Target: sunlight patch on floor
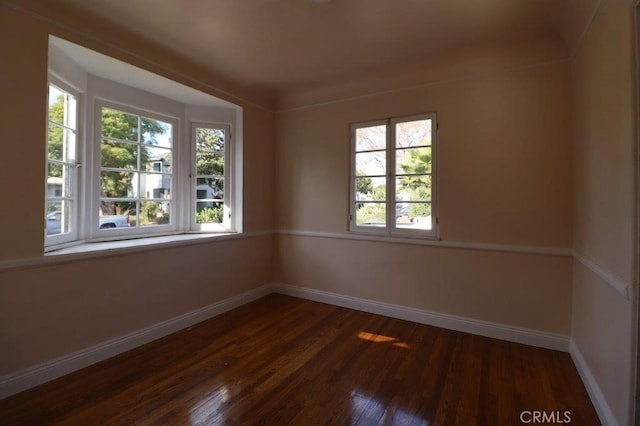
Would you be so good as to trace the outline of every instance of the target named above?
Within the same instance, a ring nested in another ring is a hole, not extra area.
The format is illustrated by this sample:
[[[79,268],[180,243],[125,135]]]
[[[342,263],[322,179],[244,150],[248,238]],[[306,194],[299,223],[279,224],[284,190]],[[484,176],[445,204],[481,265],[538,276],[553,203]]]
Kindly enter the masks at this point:
[[[411,349],[411,347],[408,343],[400,341],[400,340],[394,337],[371,333],[365,332],[360,332],[357,336],[358,338],[376,343],[390,343],[394,346],[406,349]]]

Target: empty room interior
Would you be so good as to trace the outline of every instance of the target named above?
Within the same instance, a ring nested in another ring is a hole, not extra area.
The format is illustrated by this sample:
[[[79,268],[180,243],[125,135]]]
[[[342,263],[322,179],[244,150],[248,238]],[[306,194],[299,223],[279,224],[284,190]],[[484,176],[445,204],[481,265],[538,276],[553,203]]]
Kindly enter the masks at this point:
[[[481,1],[349,0],[133,0],[0,0],[0,52],[3,84],[0,192],[7,195],[0,216],[0,419],[16,424],[464,424],[560,423],[637,425],[638,276],[637,3],[629,0],[485,0]]]

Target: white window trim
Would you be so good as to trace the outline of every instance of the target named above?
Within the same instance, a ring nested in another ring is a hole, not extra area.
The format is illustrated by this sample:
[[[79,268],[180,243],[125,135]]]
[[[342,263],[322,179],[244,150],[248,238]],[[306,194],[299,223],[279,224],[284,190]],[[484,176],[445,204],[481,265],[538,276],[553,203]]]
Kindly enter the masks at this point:
[[[350,201],[348,222],[350,232],[354,233],[374,235],[400,236],[410,238],[439,239],[438,210],[437,169],[438,165],[437,156],[438,145],[437,140],[437,115],[434,111],[430,113],[420,114],[354,123],[350,127]],[[432,192],[431,197],[431,229],[409,229],[396,227],[395,208],[394,209],[396,193],[395,180],[395,158],[396,154],[395,139],[395,125],[399,123],[426,119],[432,122],[431,141],[432,162],[431,177]],[[386,127],[386,213],[386,221],[385,226],[367,226],[357,225],[356,212],[356,186],[355,182],[356,170],[356,129],[385,125]]]

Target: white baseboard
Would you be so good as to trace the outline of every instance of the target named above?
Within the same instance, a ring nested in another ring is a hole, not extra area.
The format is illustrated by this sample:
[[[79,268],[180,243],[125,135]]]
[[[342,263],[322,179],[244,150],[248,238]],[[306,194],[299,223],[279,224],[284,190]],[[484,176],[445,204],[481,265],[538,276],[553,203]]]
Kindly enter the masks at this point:
[[[128,334],[5,376],[0,377],[0,399],[57,378],[170,334],[265,296],[273,292],[410,321],[503,340],[562,351],[569,352],[569,337],[563,335],[434,312],[312,289],[280,284],[269,284],[237,295],[199,309]],[[595,384],[593,377],[589,374],[591,381]]]
[[[618,426],[619,422],[617,421],[598,384],[581,352],[573,339],[570,339],[570,354],[581,378],[585,386],[596,411],[602,424],[609,426]]]
[[[451,315],[359,298],[297,286],[274,284],[273,291],[278,293],[348,308],[439,327],[503,340],[556,350],[569,352],[569,336],[479,320]]]
[[[0,399],[4,398],[109,358],[198,323],[272,293],[272,285],[264,285],[204,307],[102,343],[93,346],[2,377],[0,377]]]

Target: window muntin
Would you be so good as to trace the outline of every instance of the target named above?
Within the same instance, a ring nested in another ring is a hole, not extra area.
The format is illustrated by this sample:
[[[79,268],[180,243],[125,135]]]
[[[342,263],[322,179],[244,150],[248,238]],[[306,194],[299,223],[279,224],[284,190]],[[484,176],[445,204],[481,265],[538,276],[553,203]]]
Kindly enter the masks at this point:
[[[174,125],[170,118],[149,117],[149,114],[135,112],[129,109],[100,105],[100,191],[97,228],[104,230],[124,232],[127,228],[141,228],[172,225],[172,197],[174,149],[173,145]]]
[[[352,143],[351,200],[350,227],[352,231],[432,236],[436,236],[435,219],[435,113],[426,115],[382,120],[352,125]]]
[[[221,230],[230,228],[230,192],[228,187],[230,172],[230,126],[207,124],[192,124],[192,131],[193,165],[194,169],[193,178],[194,186],[192,190],[193,196],[191,221],[193,230]]]
[[[77,234],[77,158],[78,148],[77,144],[78,136],[78,95],[73,93],[71,89],[58,82],[50,82],[48,88],[47,117],[47,167],[45,187],[45,245],[62,243],[74,239]]]

